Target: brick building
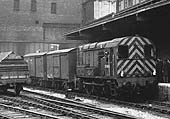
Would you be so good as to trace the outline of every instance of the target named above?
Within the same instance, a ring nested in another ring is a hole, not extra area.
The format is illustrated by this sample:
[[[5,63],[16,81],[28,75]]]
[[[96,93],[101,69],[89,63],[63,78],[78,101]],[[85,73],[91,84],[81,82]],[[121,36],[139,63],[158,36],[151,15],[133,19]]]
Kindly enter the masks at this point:
[[[82,12],[82,1],[80,0],[0,0],[0,50],[1,52],[5,51],[9,51],[12,50],[18,54],[23,55],[27,53],[39,51],[46,51],[54,49],[52,48],[56,49],[55,46],[59,46],[53,44],[59,44],[60,49],[61,48],[73,47],[81,43],[78,41],[66,41],[64,37],[63,38],[63,34],[77,27],[79,27],[82,21],[81,10]]]

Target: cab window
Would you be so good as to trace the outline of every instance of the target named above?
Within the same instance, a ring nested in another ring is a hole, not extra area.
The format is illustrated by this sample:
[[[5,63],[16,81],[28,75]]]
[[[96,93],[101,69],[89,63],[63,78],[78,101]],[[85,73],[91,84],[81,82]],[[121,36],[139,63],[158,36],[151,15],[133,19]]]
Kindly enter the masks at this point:
[[[128,54],[129,56],[128,51],[128,46],[126,45],[122,45],[118,47],[118,57],[121,58],[128,58]]]
[[[151,45],[145,45],[144,48],[144,53],[146,58],[150,58],[154,57],[153,50],[153,46]]]

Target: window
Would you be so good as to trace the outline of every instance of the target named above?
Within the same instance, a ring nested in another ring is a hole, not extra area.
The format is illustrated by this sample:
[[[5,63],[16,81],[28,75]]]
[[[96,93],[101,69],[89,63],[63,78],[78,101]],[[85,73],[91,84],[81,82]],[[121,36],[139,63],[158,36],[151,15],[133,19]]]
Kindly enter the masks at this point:
[[[39,21],[37,20],[36,19],[35,24],[39,24]]]
[[[119,11],[123,10],[124,8],[124,0],[120,0],[119,3],[118,7],[119,5]]]
[[[128,6],[128,1],[126,0],[124,0],[124,7],[127,8]]]
[[[133,5],[133,0],[128,0],[128,4],[130,5],[128,5],[129,7]]]
[[[90,65],[90,53],[91,52],[87,51],[85,53],[85,63],[86,65]]]
[[[116,12],[116,0],[95,0],[93,4],[93,5],[90,6],[94,6],[94,18],[97,19],[98,19],[114,12],[115,14]],[[87,3],[84,5],[88,6],[90,5],[87,5]],[[88,10],[89,12],[89,9]]]
[[[86,60],[86,56],[85,52],[82,52],[82,55],[83,59],[82,64],[85,65],[86,63],[85,64]]]
[[[121,58],[128,58],[128,46],[126,45],[122,46],[124,45],[118,47],[118,57]]]
[[[13,10],[15,11],[19,11],[19,6],[20,0],[14,0],[14,9]]]
[[[90,54],[89,58],[90,56],[90,66],[94,66],[94,51],[89,51]]]
[[[81,52],[79,52],[79,64],[82,65],[83,63],[83,53]]]
[[[94,66],[98,66],[98,50],[95,50],[94,53]]]
[[[51,3],[51,14],[56,14],[56,3]]]
[[[37,1],[35,0],[31,0],[31,12],[36,12],[37,10]]]
[[[153,47],[150,45],[145,45],[144,48],[145,57],[148,58],[152,58],[154,56],[153,51]]]

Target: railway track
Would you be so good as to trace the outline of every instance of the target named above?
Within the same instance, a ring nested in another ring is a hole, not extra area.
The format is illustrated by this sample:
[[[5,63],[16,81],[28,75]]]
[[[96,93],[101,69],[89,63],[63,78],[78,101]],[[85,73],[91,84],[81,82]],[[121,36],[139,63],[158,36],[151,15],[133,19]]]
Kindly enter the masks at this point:
[[[70,118],[76,118],[93,119],[99,119],[88,115],[87,115],[76,112],[74,112],[65,108],[61,108],[61,106],[59,110],[59,106],[57,109],[53,107],[49,107],[53,105],[45,106],[47,105],[43,104],[37,103],[30,100],[24,100],[21,98],[22,99],[10,97],[5,96],[4,98],[3,96],[3,99],[13,102],[13,105],[24,105],[24,109],[26,106],[26,108],[32,107],[31,110],[32,111],[28,110],[30,111],[23,109],[19,109],[14,107],[10,106],[10,108],[14,109],[14,110],[23,112],[23,110],[24,110],[24,114],[25,112],[33,112],[32,115],[36,115],[35,114],[40,117],[42,117],[48,119],[58,119],[67,118],[65,117]],[[8,107],[6,108],[9,108],[9,104]]]
[[[170,114],[170,103],[157,101],[148,101],[148,102],[147,106],[148,104],[152,110],[166,114]]]
[[[26,98],[30,98],[37,102],[40,102],[38,103],[49,105],[51,107],[57,108],[59,106],[63,107],[67,107],[69,109],[73,111],[74,110],[76,112],[81,112],[79,113],[83,114],[91,115],[96,118],[101,118],[99,119],[103,118],[107,119],[108,117],[108,119],[112,118],[127,119],[132,118],[130,119],[134,119],[137,117],[134,117],[127,115],[114,112],[110,111],[95,107],[94,106],[81,103],[71,100],[64,99],[55,97],[42,94],[37,94],[43,96],[41,97],[34,97],[33,95],[33,97],[25,95],[22,95],[22,97]]]
[[[145,103],[135,103],[122,101],[114,100],[110,100],[110,102],[111,102],[123,105],[137,108],[143,110],[150,111],[161,114],[169,115],[170,113],[170,106],[169,104],[158,101],[149,101]]]
[[[149,101],[146,103],[135,103],[131,102],[123,101],[112,99],[105,98],[101,97],[103,98],[96,96],[91,96],[83,94],[76,93],[72,92],[70,92],[72,96],[73,95],[77,95],[81,97],[85,97],[93,99],[97,99],[103,101],[110,102],[114,104],[123,105],[121,106],[135,108],[140,110],[149,111],[153,111],[151,112],[155,113],[159,115],[163,115],[161,114],[165,115],[165,116],[170,114],[170,104],[156,101]],[[59,98],[47,95],[41,94],[39,94],[48,98],[50,98],[54,100],[64,100],[61,98]],[[68,100],[69,102],[72,101],[76,104],[77,102],[78,101]],[[84,105],[83,103],[82,105]]]
[[[6,102],[7,100],[5,102],[1,102],[0,105],[0,117],[3,119],[60,119],[60,118],[56,116],[56,117],[51,115],[45,114],[38,112],[33,111],[26,109],[19,107],[21,106],[17,106],[15,105],[14,107],[14,103],[8,103]]]
[[[127,115],[111,112],[105,110],[101,110],[97,108],[88,106],[84,106],[74,102],[70,102],[69,100],[63,101],[65,100],[60,100],[58,101],[45,97],[37,95],[30,93],[26,93],[26,96],[25,94],[20,97],[1,96],[1,99],[7,101],[1,105],[6,105],[6,108],[10,107],[10,109],[24,113],[28,113],[32,115],[35,115],[42,118],[42,117],[47,119],[50,118],[56,119],[60,118],[60,119],[64,118],[68,117],[67,118],[86,119],[99,119],[103,118],[108,119],[138,119],[135,117]],[[18,105],[19,107],[19,108],[17,107]]]
[[[14,119],[14,118],[18,119],[16,118],[21,119],[33,119],[35,118],[30,115],[23,114],[19,112],[11,111],[12,110],[3,109],[1,106],[0,111],[0,118],[3,119]],[[37,119],[38,119],[38,118],[37,117]]]
[[[103,97],[93,96],[89,96],[85,94],[74,93],[73,91],[73,95],[78,95],[82,97],[85,97],[93,99],[97,99],[102,101],[111,102],[111,103],[125,106],[132,107],[142,110],[150,111],[162,114],[169,115],[170,113],[170,103],[168,103],[157,101],[149,101],[142,103],[136,103],[124,101],[112,99],[105,98]]]

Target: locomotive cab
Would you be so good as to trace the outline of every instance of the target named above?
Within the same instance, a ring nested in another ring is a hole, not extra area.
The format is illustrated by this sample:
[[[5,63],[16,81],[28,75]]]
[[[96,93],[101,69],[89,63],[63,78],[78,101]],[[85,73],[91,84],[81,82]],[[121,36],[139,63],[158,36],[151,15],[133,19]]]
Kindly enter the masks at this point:
[[[104,51],[100,51],[98,55],[98,64],[99,70],[98,75],[101,76],[106,76],[107,77],[112,75],[111,72],[111,65],[112,67],[110,59],[111,61],[112,59],[110,54],[110,50],[102,50]]]

